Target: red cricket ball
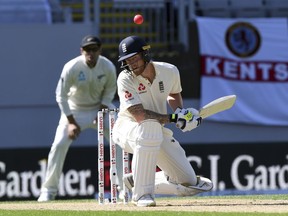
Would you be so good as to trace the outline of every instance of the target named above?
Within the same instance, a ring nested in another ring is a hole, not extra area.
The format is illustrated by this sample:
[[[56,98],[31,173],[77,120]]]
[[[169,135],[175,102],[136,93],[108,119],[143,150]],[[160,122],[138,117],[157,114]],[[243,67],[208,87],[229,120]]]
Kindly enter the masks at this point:
[[[142,24],[144,20],[142,15],[138,14],[134,16],[134,23],[140,25],[138,24]]]

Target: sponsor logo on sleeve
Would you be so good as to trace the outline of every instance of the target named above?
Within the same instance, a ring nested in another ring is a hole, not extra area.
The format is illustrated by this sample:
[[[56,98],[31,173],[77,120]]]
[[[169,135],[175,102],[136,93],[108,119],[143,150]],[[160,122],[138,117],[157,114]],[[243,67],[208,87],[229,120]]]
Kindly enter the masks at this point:
[[[146,93],[147,91],[145,85],[142,83],[140,83],[138,87],[139,94]]]
[[[127,100],[131,100],[133,97],[132,93],[128,92],[130,91],[125,91],[125,97]]]

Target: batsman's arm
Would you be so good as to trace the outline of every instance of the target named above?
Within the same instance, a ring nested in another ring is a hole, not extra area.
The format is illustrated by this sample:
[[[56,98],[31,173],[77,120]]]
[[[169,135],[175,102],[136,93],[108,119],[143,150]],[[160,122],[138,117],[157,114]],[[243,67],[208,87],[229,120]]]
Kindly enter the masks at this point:
[[[167,114],[161,114],[150,110],[144,109],[143,105],[141,104],[137,104],[128,108],[128,110],[138,123],[139,123],[147,119],[154,119],[159,121],[159,123],[164,124],[171,123],[171,115]]]
[[[183,101],[181,93],[178,93],[174,94],[169,94],[168,98],[167,96],[167,101],[169,105],[173,111],[174,112],[175,112],[177,108],[182,108],[183,106]]]

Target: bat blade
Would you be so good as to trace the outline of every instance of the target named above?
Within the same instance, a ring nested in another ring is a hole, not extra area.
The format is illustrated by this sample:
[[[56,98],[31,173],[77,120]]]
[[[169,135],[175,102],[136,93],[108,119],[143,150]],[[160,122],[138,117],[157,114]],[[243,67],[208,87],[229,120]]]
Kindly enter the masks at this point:
[[[203,119],[208,117],[231,108],[234,104],[236,100],[236,95],[228,95],[216,99],[212,101],[204,106],[199,110],[199,116],[203,118]],[[176,127],[180,128],[183,126],[183,122],[177,122]]]
[[[234,104],[236,100],[236,95],[228,95],[216,99],[212,101],[204,106],[199,110],[199,114],[203,119],[215,114],[226,110],[231,108]]]

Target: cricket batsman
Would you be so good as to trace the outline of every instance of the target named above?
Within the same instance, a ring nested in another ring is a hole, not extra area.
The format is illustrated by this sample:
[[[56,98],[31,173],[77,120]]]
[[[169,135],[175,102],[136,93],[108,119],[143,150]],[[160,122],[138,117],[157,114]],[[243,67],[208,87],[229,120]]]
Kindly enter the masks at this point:
[[[180,81],[180,75],[177,67],[169,63],[152,61],[150,53],[150,46],[141,38],[137,36],[129,36],[121,41],[119,45],[119,60],[122,70],[117,79],[118,93],[120,101],[120,110],[113,131],[113,140],[118,144],[126,151],[133,154],[132,165],[132,174],[124,175],[124,181],[127,187],[132,189],[132,202],[137,206],[147,207],[156,205],[154,194],[175,194],[181,196],[188,196],[211,190],[213,186],[212,181],[206,178],[197,176],[187,158],[184,150],[173,136],[173,132],[169,129],[165,127],[165,124],[176,123],[182,127],[178,128],[184,132],[190,131],[198,127],[201,123],[201,118],[198,111],[193,108],[183,108],[183,103],[181,93],[182,89]],[[167,114],[167,102],[174,113],[172,114]],[[162,170],[155,175],[156,165]]]

